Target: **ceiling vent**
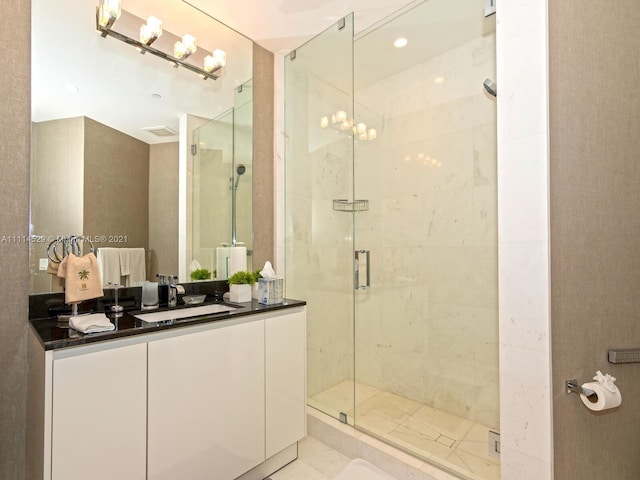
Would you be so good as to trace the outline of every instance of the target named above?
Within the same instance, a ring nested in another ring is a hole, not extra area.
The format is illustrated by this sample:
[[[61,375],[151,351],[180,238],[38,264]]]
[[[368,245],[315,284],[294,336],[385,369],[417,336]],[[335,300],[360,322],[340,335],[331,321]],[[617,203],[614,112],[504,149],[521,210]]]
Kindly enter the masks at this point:
[[[176,131],[167,126],[156,126],[154,127],[147,127],[142,129],[154,135],[161,137],[166,137],[178,135]]]

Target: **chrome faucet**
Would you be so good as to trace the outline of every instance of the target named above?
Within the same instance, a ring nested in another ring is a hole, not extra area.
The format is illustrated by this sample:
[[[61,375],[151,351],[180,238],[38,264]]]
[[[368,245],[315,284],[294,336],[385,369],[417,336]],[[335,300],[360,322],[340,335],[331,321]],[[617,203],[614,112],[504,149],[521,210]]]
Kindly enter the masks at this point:
[[[169,275],[168,278],[169,282],[168,289],[168,306],[173,307],[177,306],[177,286],[175,282],[178,278],[177,276],[173,275]]]

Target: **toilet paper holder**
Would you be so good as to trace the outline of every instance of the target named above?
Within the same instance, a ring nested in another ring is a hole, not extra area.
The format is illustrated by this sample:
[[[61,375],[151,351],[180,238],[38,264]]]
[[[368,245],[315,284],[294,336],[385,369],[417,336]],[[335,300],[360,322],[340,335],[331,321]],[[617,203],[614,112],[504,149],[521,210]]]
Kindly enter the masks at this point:
[[[580,385],[576,379],[565,380],[566,393],[576,393],[581,394],[587,396],[585,397],[597,396],[595,392],[592,390],[584,388]]]

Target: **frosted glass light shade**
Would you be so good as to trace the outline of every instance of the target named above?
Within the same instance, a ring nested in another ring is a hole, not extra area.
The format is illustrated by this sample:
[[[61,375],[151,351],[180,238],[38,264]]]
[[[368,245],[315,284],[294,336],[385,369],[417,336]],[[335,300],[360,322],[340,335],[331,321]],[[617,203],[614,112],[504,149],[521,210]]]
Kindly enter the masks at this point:
[[[162,21],[156,17],[152,16],[148,16],[147,23],[142,25],[140,29],[140,42],[149,45],[158,38],[162,35]]]
[[[216,49],[212,54],[205,57],[204,62],[204,71],[211,72],[226,65],[226,53],[220,49]]]
[[[99,8],[98,13],[98,22],[100,26],[105,27],[112,25],[121,15],[121,4],[120,0],[100,0]]]
[[[185,58],[196,52],[197,49],[195,37],[188,34],[186,34],[182,37],[182,41],[177,41],[174,45],[174,57],[181,59]]]

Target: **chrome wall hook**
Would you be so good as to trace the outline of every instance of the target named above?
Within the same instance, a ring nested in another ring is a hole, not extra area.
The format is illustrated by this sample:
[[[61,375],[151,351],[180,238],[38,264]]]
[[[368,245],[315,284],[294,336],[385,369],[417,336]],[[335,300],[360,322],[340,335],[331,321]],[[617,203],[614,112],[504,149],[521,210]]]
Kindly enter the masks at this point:
[[[576,393],[581,394],[587,397],[596,396],[598,395],[592,390],[584,388],[580,385],[576,379],[572,379],[570,380],[566,380],[565,384],[566,386],[566,393]]]

